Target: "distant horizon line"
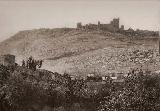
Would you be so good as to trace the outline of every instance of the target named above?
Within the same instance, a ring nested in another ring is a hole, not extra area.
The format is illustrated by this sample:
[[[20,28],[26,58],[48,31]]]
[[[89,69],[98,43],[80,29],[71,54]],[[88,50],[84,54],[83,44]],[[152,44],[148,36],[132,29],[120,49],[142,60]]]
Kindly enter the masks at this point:
[[[75,26],[68,26],[54,27],[43,27],[31,28],[27,28],[20,30],[15,31],[17,32],[11,32],[10,34],[8,33],[10,35],[4,37],[6,38],[0,41],[0,42],[5,40],[11,37],[20,32],[25,31],[29,31],[43,29],[54,29],[67,28],[71,28],[76,29],[77,28],[75,23]],[[125,27],[125,30],[128,30],[130,28],[134,29],[132,30],[138,30],[136,29],[147,31],[151,31],[160,32],[160,27],[158,28],[156,29],[158,30],[152,29],[148,29],[136,28],[132,28],[134,26],[130,26],[130,27],[126,29]],[[90,24],[96,24],[94,23],[88,22],[90,23],[86,23],[83,25]],[[106,23],[104,22],[99,20],[97,20],[97,24],[98,22],[99,21],[103,23]],[[115,18],[119,18],[120,20],[120,17],[113,17],[113,20]],[[83,23],[82,21],[81,23]],[[119,26],[121,26],[120,24]]]

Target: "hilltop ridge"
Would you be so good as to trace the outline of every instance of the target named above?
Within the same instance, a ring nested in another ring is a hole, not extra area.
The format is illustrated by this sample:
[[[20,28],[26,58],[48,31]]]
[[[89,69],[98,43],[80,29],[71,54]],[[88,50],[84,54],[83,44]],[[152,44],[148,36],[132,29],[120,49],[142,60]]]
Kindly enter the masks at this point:
[[[120,52],[124,53],[125,51],[130,50],[140,49],[140,47],[146,47],[146,49],[151,48],[151,49],[155,48],[157,43],[157,39],[151,38],[153,39],[133,39],[125,35],[118,33],[113,33],[108,31],[95,29],[87,29],[67,28],[63,28],[47,29],[43,28],[41,29],[37,29],[31,30],[21,31],[14,35],[10,38],[0,43],[0,54],[7,54],[9,53],[15,55],[17,63],[21,64],[22,60],[32,56],[37,59],[43,59],[44,63],[43,68],[51,71],[55,71],[61,73],[68,72],[72,74],[76,74],[79,73],[84,75],[88,73],[96,72],[103,73],[107,72],[109,70],[115,70],[113,66],[117,63],[113,63],[114,65],[112,66],[106,64],[111,61],[109,59],[111,55],[113,60],[120,59],[115,55]],[[116,65],[116,71],[125,67],[120,67]]]
[[[107,31],[89,30],[79,30],[71,28],[64,28],[48,29],[42,28],[44,29],[40,29],[21,31],[19,32],[10,38],[0,43],[0,52],[3,53],[10,53],[15,55],[19,57],[20,56],[25,56],[27,57],[32,55],[32,56],[43,59],[53,58],[55,57],[60,58],[62,58],[58,56],[64,56],[60,53],[64,53],[64,55],[70,55],[74,54],[88,51],[97,49],[105,47],[100,43],[107,39],[114,39],[118,37],[124,37],[123,35],[119,34],[114,34]],[[36,51],[37,53],[34,52]]]

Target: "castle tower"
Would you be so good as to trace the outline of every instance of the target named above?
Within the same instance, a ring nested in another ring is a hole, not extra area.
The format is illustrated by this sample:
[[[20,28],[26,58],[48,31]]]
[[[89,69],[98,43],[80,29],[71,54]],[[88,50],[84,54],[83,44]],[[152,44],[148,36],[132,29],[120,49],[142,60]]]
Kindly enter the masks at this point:
[[[98,25],[100,25],[100,21],[98,21]]]
[[[121,26],[120,30],[124,30],[124,25],[121,25]]]
[[[82,28],[82,23],[80,21],[78,24],[77,22],[77,27],[78,29]]]
[[[114,18],[112,22],[112,25],[117,29],[119,29],[119,18]]]
[[[100,25],[100,21],[98,21],[98,28],[100,28],[101,24]]]
[[[8,54],[4,55],[1,55],[0,58],[0,64],[4,65],[5,66],[10,66],[15,65],[15,56],[13,55]]]

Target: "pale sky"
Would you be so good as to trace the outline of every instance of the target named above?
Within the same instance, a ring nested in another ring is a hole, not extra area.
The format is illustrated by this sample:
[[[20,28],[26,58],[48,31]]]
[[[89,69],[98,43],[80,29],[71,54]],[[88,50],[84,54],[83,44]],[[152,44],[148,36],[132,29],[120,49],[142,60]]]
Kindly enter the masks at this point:
[[[98,23],[96,22],[100,21],[103,23],[109,23],[110,20],[115,17],[119,17],[120,19],[120,24],[124,24],[126,28],[127,28],[131,27],[135,29],[139,28],[141,29],[156,30],[157,32],[160,22],[160,1],[156,0],[140,0],[142,1],[135,0],[137,1],[129,0],[114,0],[110,1],[102,0],[59,0],[61,1],[51,0],[46,1],[42,0],[29,0],[31,1],[23,0],[24,1],[16,0],[8,1],[10,0],[6,1],[0,1],[0,41],[1,41],[13,35],[19,31],[22,30],[34,29],[43,28],[49,28],[72,27],[76,27],[76,23],[78,22],[82,22],[82,24],[91,23]]]

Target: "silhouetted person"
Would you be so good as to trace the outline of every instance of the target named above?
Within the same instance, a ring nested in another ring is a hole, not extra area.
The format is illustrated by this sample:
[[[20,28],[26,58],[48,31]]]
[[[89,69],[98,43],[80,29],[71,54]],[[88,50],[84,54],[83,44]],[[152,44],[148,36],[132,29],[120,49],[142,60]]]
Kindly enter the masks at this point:
[[[24,59],[22,62],[22,66],[25,66],[30,69],[35,71],[37,68],[41,68],[42,64],[43,61],[41,60],[34,60],[32,56],[30,56],[26,62],[26,65]]]
[[[42,66],[42,62],[44,61],[40,60],[39,63],[39,68],[43,67]]]
[[[22,66],[25,67],[25,61],[23,59],[22,64]]]

